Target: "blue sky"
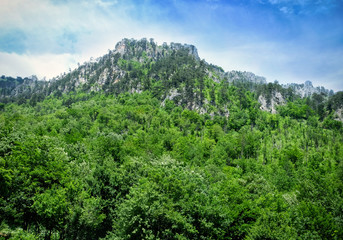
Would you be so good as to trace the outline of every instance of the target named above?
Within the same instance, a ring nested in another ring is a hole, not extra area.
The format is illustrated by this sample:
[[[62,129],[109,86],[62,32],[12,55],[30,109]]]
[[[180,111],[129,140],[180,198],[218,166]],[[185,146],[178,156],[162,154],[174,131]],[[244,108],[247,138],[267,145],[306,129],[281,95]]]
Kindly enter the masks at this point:
[[[41,78],[45,76],[51,78],[76,67],[78,62],[82,63],[92,57],[96,58],[104,54],[123,38],[154,38],[160,45],[164,42],[177,42],[193,44],[198,48],[199,55],[208,62],[221,66],[227,71],[232,70],[250,71],[267,78],[270,82],[277,80],[281,83],[293,82],[302,83],[309,79],[315,85],[322,85],[337,91],[343,89],[343,0],[233,0],[229,1],[219,0],[167,0],[163,1],[135,0],[85,0],[81,1],[67,0],[0,0],[0,75],[27,76],[34,74]]]

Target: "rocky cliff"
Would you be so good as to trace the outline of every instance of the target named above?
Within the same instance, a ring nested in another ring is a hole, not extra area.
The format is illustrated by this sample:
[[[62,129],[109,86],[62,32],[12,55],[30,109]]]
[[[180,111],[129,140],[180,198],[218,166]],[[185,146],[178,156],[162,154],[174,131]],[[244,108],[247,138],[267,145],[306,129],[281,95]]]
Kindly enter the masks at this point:
[[[326,89],[323,87],[314,87],[311,81],[307,81],[303,84],[297,84],[293,83],[284,85],[285,88],[292,88],[295,92],[297,94],[301,96],[302,97],[308,97],[316,93],[318,94],[323,93],[327,95],[331,96],[335,93],[331,90]]]

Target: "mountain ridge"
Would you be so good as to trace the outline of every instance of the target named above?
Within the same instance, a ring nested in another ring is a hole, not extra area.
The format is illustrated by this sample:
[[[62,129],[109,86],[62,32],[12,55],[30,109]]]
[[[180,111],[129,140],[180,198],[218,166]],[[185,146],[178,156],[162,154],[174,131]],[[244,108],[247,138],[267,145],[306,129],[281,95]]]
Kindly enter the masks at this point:
[[[125,38],[116,44],[114,50],[109,50],[109,53],[119,53],[124,59],[132,57],[138,54],[138,61],[144,61],[141,55],[144,50],[149,57],[156,61],[163,57],[166,52],[165,50],[169,50],[176,51],[182,49],[187,49],[190,55],[194,56],[196,60],[200,60],[197,49],[194,45],[177,43],[171,42],[169,46],[165,41],[161,46],[156,44],[153,39],[148,40],[144,38],[140,40],[130,39]],[[226,72],[220,67],[206,63],[213,68],[214,71],[222,78],[226,78],[230,81],[249,81],[260,84],[268,84],[265,77],[261,76],[258,76],[251,72],[234,70]],[[285,88],[291,87],[302,97],[310,96],[314,93],[326,93],[332,95],[334,90],[329,90],[321,86],[313,87],[312,83],[308,80],[301,84],[293,83],[281,84]],[[48,82],[54,82],[61,79],[77,69],[77,68],[66,74],[62,74],[47,81]],[[102,58],[108,54],[105,55],[96,59],[85,62],[81,66],[89,65],[101,61]],[[31,77],[25,77],[24,79],[34,78],[40,82],[44,81],[39,79],[34,75]],[[139,48],[134,48],[137,44]],[[3,74],[2,79],[6,78]],[[150,44],[152,48],[148,48]],[[219,81],[217,78],[213,80]],[[22,76],[17,78],[22,79]],[[134,52],[138,50],[138,53]]]
[[[209,112],[210,105],[216,104],[215,99],[220,91],[211,92],[215,85],[225,83],[254,92],[256,100],[261,104],[259,109],[275,113],[277,106],[286,104],[289,98],[295,96],[302,98],[310,97],[314,94],[323,94],[327,99],[335,93],[331,90],[327,90],[323,87],[313,87],[311,82],[307,81],[303,84],[292,84],[281,85],[276,82],[268,83],[265,77],[258,76],[251,72],[231,71],[225,72],[221,67],[210,64],[199,57],[197,48],[193,45],[176,43],[157,45],[153,39],[145,39],[138,40],[125,38],[116,44],[114,49],[99,58],[84,63],[68,73],[55,77],[48,81],[42,81],[33,76],[23,81],[12,80],[6,87],[4,75],[1,79],[0,92],[0,102],[12,101],[19,98],[22,103],[30,99],[33,103],[53,94],[57,96],[73,91],[97,92],[102,91],[107,94],[118,94],[122,92],[141,92],[148,89],[153,91],[163,104],[167,100],[174,101],[177,105],[184,104],[190,109],[196,109],[201,112]],[[225,115],[230,114],[226,111]]]

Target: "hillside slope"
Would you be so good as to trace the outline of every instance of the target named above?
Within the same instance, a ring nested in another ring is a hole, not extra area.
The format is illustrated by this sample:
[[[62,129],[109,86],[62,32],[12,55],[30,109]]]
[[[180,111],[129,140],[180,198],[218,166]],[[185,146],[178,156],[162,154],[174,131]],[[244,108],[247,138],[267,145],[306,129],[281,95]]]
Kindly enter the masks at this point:
[[[200,60],[193,46],[176,44],[157,46],[151,41],[126,40],[117,44],[116,49],[98,60],[83,64],[79,68],[52,81],[42,82],[35,79],[21,79],[1,78],[6,89],[10,89],[0,107],[0,239],[234,239],[343,239],[343,125],[334,113],[343,107],[343,91],[330,96],[325,93],[313,93],[310,98],[298,96],[291,88],[285,88],[277,83],[265,83],[264,79],[248,73],[236,72],[225,73],[222,69]],[[259,100],[273,106],[276,111],[262,110]]]

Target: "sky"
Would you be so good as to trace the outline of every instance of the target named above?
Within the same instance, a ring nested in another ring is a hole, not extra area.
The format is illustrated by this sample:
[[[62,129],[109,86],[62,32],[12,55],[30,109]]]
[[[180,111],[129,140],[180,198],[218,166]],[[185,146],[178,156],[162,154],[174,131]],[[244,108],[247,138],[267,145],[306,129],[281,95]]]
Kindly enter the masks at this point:
[[[234,70],[247,71],[266,77],[268,82],[291,83],[303,83],[308,80],[315,86],[321,86],[338,91],[343,91],[343,0],[180,0],[167,0],[161,1],[143,0],[0,0],[0,75],[24,77],[34,75],[41,79],[45,77],[49,79],[76,67],[80,63],[99,57],[114,49],[117,42],[124,38],[153,38],[158,44],[176,42],[196,45],[200,57],[210,63],[220,66],[226,71]]]

